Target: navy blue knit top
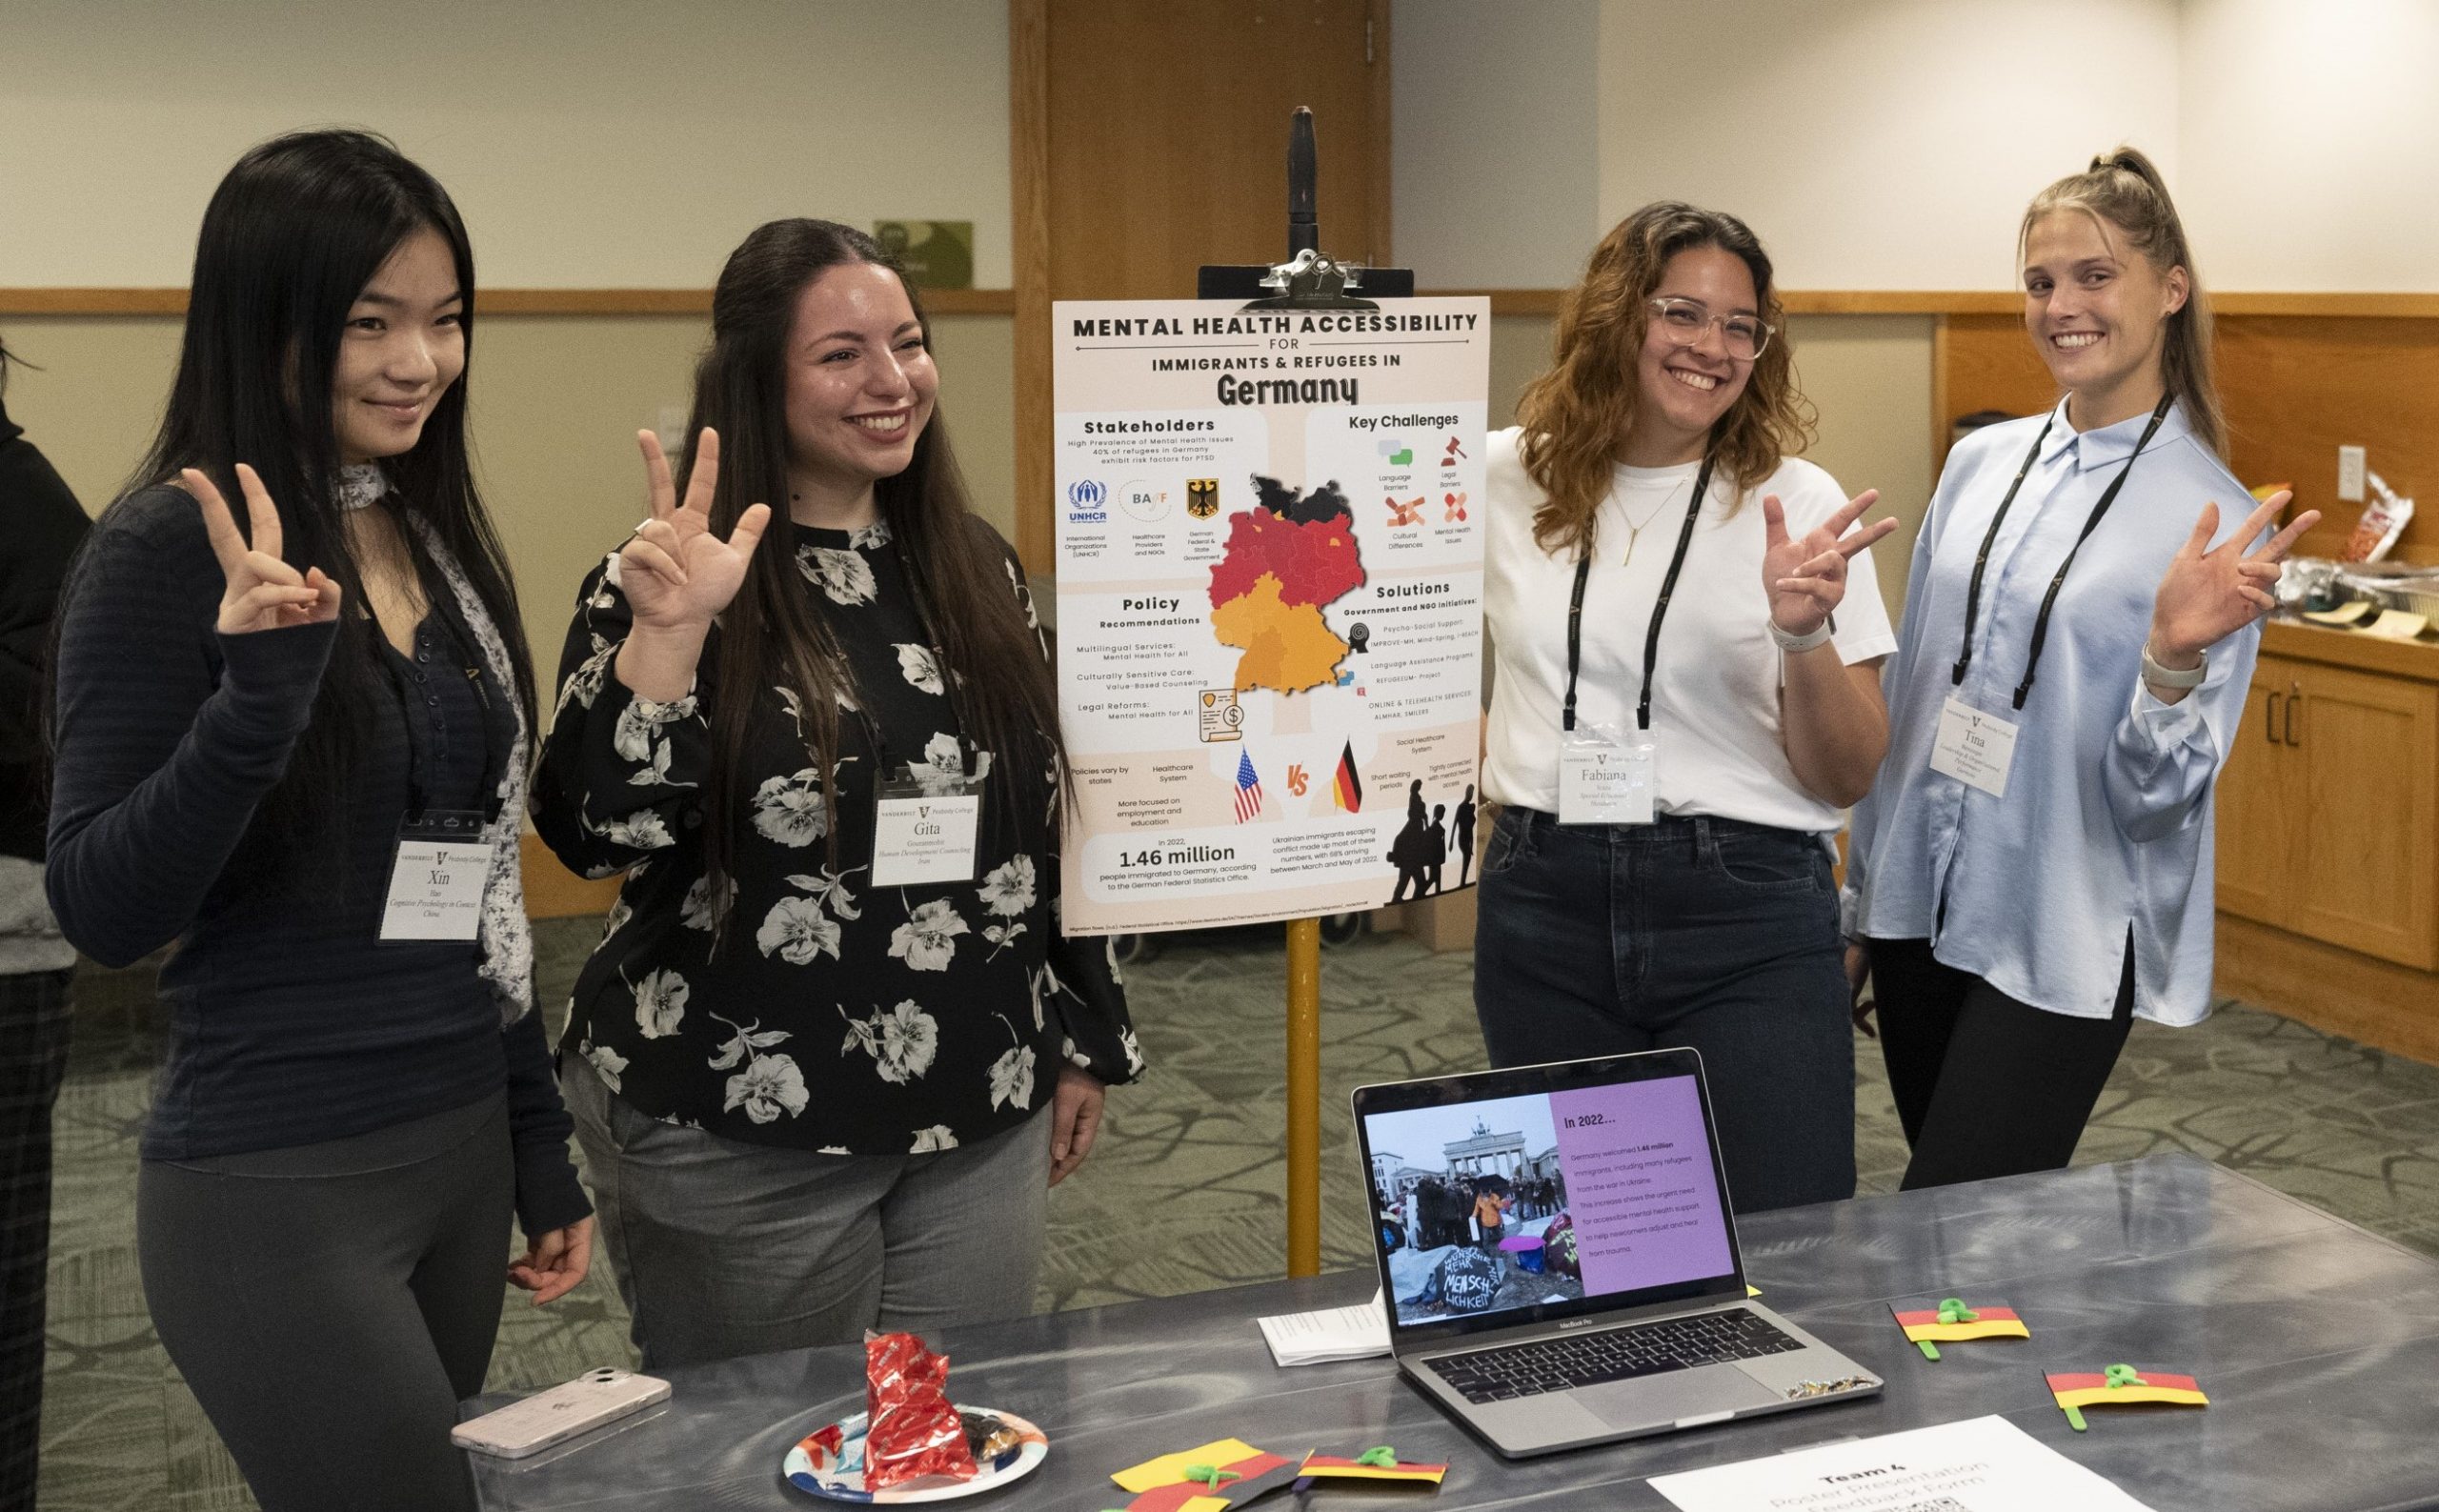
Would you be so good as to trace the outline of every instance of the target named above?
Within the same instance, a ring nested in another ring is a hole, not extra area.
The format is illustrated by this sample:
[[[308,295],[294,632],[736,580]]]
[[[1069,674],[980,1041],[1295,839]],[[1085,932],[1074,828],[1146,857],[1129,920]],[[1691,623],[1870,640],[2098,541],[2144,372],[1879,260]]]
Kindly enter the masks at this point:
[[[421,780],[434,807],[476,808],[488,754],[499,761],[514,732],[505,696],[465,672],[481,661],[444,611],[446,586],[427,588],[434,607],[407,659],[374,637],[403,696],[378,698],[343,810],[343,857],[326,880],[300,887],[275,856],[276,837],[249,835],[259,803],[278,782],[306,726],[336,635],[329,624],[220,636],[213,628],[224,581],[192,499],[166,486],[123,500],[99,522],[68,586],[56,675],[58,721],[47,887],[67,937],[98,961],[121,966],[174,940],[160,984],[171,1012],[171,1047],[142,1146],[145,1159],[177,1160],[284,1148],[345,1138],[471,1105],[505,1090],[515,1149],[518,1220],[530,1236],[566,1225],[591,1211],[565,1149],[571,1123],[559,1101],[538,1012],[504,1030],[473,941],[378,942],[388,877],[409,792],[412,750],[422,752]]]

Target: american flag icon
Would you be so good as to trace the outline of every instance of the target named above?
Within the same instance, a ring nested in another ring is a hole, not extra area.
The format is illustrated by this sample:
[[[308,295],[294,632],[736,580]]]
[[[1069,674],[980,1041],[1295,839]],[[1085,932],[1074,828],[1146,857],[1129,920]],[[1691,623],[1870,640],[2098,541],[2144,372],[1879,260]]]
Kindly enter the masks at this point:
[[[1259,816],[1262,803],[1262,790],[1248,752],[1240,749],[1240,761],[1235,779],[1234,806],[1237,823],[1244,823]]]

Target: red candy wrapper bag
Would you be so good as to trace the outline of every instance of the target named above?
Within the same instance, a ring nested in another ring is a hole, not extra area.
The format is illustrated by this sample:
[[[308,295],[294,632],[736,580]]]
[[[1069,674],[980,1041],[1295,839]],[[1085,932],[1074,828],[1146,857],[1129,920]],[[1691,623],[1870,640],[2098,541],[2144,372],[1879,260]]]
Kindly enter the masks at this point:
[[[927,1349],[915,1335],[866,1333],[868,1421],[864,1453],[865,1488],[872,1492],[933,1475],[969,1481],[978,1473],[962,1423],[945,1392],[949,1360]]]

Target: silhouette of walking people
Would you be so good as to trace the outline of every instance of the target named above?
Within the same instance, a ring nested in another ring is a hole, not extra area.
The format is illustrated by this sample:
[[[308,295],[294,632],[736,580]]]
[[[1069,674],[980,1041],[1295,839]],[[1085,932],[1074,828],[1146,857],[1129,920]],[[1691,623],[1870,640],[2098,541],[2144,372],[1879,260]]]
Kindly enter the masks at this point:
[[[1405,823],[1395,837],[1386,859],[1398,869],[1398,877],[1389,903],[1404,901],[1410,888],[1417,898],[1424,895],[1429,871],[1436,866],[1420,778],[1410,782]]]
[[[1470,882],[1470,869],[1474,854],[1478,807],[1473,785],[1468,785],[1455,813],[1455,841],[1461,856],[1461,887]]]

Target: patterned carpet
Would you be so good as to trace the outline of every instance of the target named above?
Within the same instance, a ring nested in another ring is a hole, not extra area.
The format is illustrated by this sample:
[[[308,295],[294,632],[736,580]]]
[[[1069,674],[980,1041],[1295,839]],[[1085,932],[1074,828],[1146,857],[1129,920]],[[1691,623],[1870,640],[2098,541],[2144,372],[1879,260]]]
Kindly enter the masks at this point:
[[[1151,1076],[1111,1099],[1109,1127],[1090,1162],[1055,1194],[1041,1302],[1048,1307],[1084,1306],[1267,1279],[1283,1273],[1282,952],[1274,930],[1176,940],[1128,980]],[[91,971],[79,983],[77,1045],[57,1118],[59,1144],[41,1507],[58,1512],[223,1512],[254,1504],[151,1332],[132,1247],[136,1144],[161,1039],[148,975]],[[2138,1026],[2077,1158],[2086,1163],[2183,1147],[2372,1229],[2439,1255],[2439,1069],[2387,1055],[2234,1004],[2196,1030]],[[1354,1084],[1479,1065],[1480,1042],[1470,1009],[1470,955],[1432,956],[1402,937],[1380,937],[1329,952],[1323,960],[1324,1264],[1335,1269],[1365,1260],[1346,1098]],[[490,1377],[494,1388],[538,1387],[628,1357],[623,1312],[605,1274],[546,1311],[513,1294]],[[1859,1165],[1865,1191],[1893,1190],[1905,1155],[1873,1045],[1859,1041]],[[559,1002],[598,929],[590,919],[542,925],[539,956],[545,1002]]]

